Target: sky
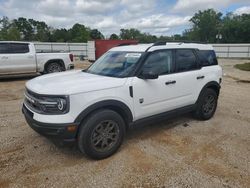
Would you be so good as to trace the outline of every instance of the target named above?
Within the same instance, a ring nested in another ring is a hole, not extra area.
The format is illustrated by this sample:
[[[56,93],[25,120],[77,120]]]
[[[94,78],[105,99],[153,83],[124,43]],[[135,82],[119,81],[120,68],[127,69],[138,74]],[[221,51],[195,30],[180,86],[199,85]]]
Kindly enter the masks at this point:
[[[0,0],[0,17],[5,16],[9,17],[11,19],[20,17],[24,17],[46,22],[50,26],[57,28],[69,28],[76,23],[79,23],[99,30],[106,36],[116,32],[118,35],[121,28],[135,28],[145,32],[159,36],[162,35],[166,35],[181,34],[183,31],[191,26],[189,20],[198,10],[203,10],[208,8],[212,8],[225,14],[228,12],[232,12],[239,15],[245,13],[250,13],[250,0]]]

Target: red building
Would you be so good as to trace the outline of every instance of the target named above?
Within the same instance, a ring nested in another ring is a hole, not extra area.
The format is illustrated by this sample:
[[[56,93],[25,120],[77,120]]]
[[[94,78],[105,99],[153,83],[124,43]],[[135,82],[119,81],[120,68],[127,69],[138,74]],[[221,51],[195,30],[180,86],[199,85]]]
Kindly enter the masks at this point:
[[[103,54],[113,47],[115,47],[121,45],[125,45],[138,44],[138,41],[134,40],[95,40],[95,58],[97,59]]]

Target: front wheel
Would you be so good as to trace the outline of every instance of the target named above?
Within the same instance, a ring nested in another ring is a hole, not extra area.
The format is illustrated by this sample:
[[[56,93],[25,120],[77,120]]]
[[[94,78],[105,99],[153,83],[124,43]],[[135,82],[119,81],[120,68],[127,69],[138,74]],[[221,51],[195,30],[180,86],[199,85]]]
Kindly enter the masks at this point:
[[[216,110],[217,106],[218,95],[217,94],[213,89],[207,88],[202,92],[200,97],[199,98],[197,103],[197,107],[194,113],[195,117],[202,120],[207,120],[213,117],[214,114]]]
[[[114,111],[106,109],[104,110],[100,110],[92,114],[84,121],[81,126],[78,137],[78,146],[81,152],[85,153],[88,157],[95,159],[103,159],[108,157],[115,153],[118,149],[122,143],[125,133],[125,125],[124,121],[120,115]]]

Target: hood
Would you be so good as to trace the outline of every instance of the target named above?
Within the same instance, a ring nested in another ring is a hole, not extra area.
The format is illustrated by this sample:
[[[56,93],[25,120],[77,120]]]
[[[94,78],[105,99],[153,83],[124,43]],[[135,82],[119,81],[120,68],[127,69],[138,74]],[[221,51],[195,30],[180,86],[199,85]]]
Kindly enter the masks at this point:
[[[73,71],[68,71],[60,73],[54,73],[42,76],[37,77],[31,80],[26,83],[26,87],[32,91],[39,94],[58,95],[66,95],[93,91],[107,89],[121,86],[126,82],[126,78],[119,78],[109,77],[91,74],[83,72],[80,70],[75,70]]]

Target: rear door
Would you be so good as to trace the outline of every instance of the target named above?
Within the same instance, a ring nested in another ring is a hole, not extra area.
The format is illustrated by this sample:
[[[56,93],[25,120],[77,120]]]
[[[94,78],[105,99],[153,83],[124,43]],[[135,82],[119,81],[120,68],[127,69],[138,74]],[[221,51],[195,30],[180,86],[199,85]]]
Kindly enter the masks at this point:
[[[176,49],[175,52],[175,70],[174,79],[176,82],[175,93],[176,91],[176,97],[178,97],[178,100],[176,100],[176,108],[191,105],[195,103],[197,99],[197,94],[200,90],[201,85],[199,84],[204,78],[201,72],[199,61],[196,54],[194,49]]]
[[[197,50],[197,52],[200,62],[201,70],[200,68],[200,73],[197,80],[197,87],[201,89],[200,90],[208,83],[212,81],[217,81],[218,83],[220,82],[221,74],[221,69],[218,65],[218,64],[215,52],[212,50]],[[200,92],[201,91],[197,91],[197,98]]]

